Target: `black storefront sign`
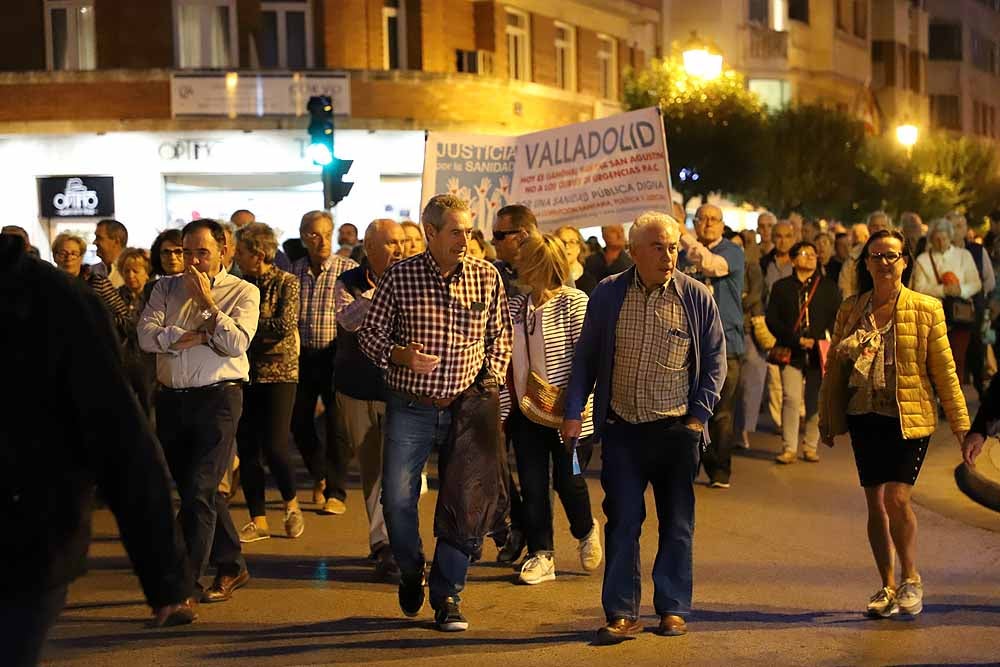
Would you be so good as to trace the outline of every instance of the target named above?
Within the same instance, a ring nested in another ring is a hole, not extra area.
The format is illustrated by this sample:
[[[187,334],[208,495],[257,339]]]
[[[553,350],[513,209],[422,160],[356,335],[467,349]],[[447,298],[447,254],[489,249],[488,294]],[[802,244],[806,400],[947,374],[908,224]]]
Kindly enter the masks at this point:
[[[105,176],[53,176],[38,178],[39,207],[41,217],[49,218],[68,217],[111,217],[114,212],[114,184],[113,177]]]

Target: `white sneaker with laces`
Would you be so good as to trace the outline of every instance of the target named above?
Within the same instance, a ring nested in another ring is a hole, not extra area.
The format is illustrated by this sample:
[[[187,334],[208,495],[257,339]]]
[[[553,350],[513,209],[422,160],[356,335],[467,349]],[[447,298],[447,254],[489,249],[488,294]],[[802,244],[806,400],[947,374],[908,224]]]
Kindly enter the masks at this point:
[[[532,585],[554,580],[556,576],[553,556],[549,554],[538,553],[526,559],[522,566],[519,578],[522,583]]]
[[[579,541],[578,548],[581,564],[584,570],[588,572],[595,571],[601,564],[603,557],[603,551],[600,539],[600,528],[596,519],[594,519],[592,528],[588,535]]]
[[[896,596],[899,608],[904,614],[915,615],[921,613],[923,592],[922,581],[919,576],[915,578],[905,579],[896,591]]]
[[[285,511],[284,524],[287,537],[294,539],[300,537],[304,532],[304,521],[302,513],[299,509]]]
[[[883,587],[871,597],[866,609],[866,615],[872,618],[887,618],[899,612],[899,607],[897,603],[896,593],[891,587]]]
[[[239,530],[239,539],[241,543],[250,543],[270,539],[270,535],[268,530],[260,528],[255,522],[251,521]]]

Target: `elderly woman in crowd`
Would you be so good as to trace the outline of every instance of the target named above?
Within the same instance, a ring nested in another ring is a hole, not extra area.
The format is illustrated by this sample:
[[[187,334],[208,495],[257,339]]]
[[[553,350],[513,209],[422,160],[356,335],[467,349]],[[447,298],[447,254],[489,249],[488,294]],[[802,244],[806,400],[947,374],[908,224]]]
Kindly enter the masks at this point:
[[[529,293],[516,295],[509,301],[513,325],[513,351],[510,372],[513,399],[506,425],[515,452],[523,502],[523,528],[527,540],[528,554],[520,569],[519,580],[527,585],[555,580],[552,506],[550,499],[550,460],[552,468],[551,482],[558,494],[569,521],[571,534],[579,541],[578,549],[582,567],[589,573],[599,566],[603,556],[598,525],[592,514],[586,479],[573,471],[573,443],[563,443],[559,433],[562,417],[562,396],[569,379],[575,344],[582,330],[588,299],[581,290],[565,286],[570,270],[565,244],[553,235],[532,234],[523,242],[516,264],[519,280]],[[581,437],[592,436],[593,426],[590,419],[584,419]]]
[[[868,537],[881,580],[881,588],[869,600],[866,611],[869,616],[885,618],[897,613],[918,614],[922,610],[923,584],[916,562],[916,519],[909,501],[931,436],[936,428],[935,390],[955,436],[961,444],[970,426],[965,401],[956,375],[941,301],[904,288],[901,277],[910,259],[904,237],[899,232],[884,230],[873,233],[862,249],[857,280],[859,294],[846,300],[839,310],[821,395],[820,428],[823,442],[832,447],[836,435],[849,433],[859,476],[868,506]],[[896,583],[895,558],[897,554],[902,571],[899,587]]]
[[[410,220],[405,220],[400,223],[403,228],[406,238],[406,242],[404,246],[404,258],[408,258],[422,253],[426,248],[426,243],[423,232],[418,224]]]
[[[262,456],[266,457],[269,470],[274,477],[284,502],[284,527],[288,538],[297,538],[304,533],[304,521],[296,496],[296,489],[288,450],[289,432],[298,379],[299,359],[298,317],[299,311],[299,282],[294,276],[273,266],[278,247],[274,232],[268,225],[255,221],[236,231],[235,259],[245,279],[260,290],[260,315],[258,327],[249,349],[250,379],[244,390],[244,407],[237,433],[237,445],[242,471],[241,480],[251,519],[240,531],[240,540],[245,543],[268,539],[270,532],[265,510],[265,483]]]
[[[146,416],[152,416],[153,396],[156,384],[155,365],[155,355],[144,352],[139,348],[136,325],[148,299],[146,289],[152,270],[150,256],[147,250],[139,248],[125,248],[116,260],[116,267],[124,282],[118,292],[128,309],[127,327],[123,334],[124,365],[131,385]]]
[[[972,254],[963,247],[957,247],[952,242],[954,230],[951,222],[946,219],[937,219],[929,224],[927,251],[917,258],[912,276],[912,290],[937,298],[943,303],[950,347],[960,380],[965,378],[965,364],[967,351],[975,324],[975,308],[972,298],[982,290],[982,282]]]
[[[492,246],[486,241],[484,233],[478,229],[474,229],[471,233],[467,247],[467,251],[470,256],[492,262],[496,259],[496,255]]]
[[[128,307],[109,280],[104,276],[91,272],[89,266],[83,266],[83,259],[88,245],[83,238],[63,231],[56,237],[52,245],[52,251],[56,266],[71,276],[79,279],[86,283],[96,292],[110,312],[120,337],[124,339],[124,334],[128,329]]]

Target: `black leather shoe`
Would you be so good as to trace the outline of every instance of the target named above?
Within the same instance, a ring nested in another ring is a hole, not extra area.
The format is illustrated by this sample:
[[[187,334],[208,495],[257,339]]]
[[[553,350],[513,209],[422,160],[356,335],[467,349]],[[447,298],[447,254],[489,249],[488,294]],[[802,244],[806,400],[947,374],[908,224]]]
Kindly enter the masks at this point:
[[[398,596],[400,607],[405,616],[410,617],[416,617],[420,612],[424,603],[425,595],[423,584],[423,573],[420,572],[401,575],[398,591]]]
[[[496,559],[498,563],[507,564],[513,564],[519,559],[526,546],[524,534],[519,530],[515,529],[511,529],[505,542],[498,552]]]
[[[389,546],[384,546],[375,553],[375,573],[378,578],[399,581],[400,577],[400,570],[396,562]]]
[[[598,631],[595,639],[595,643],[601,645],[611,645],[620,643],[626,640],[631,639],[643,631],[643,627],[641,623],[638,619],[616,618],[603,627]]]
[[[211,587],[204,592],[202,599],[202,603],[212,603],[228,601],[235,590],[244,586],[249,582],[250,578],[249,571],[245,569],[235,576],[225,575],[217,575]]]

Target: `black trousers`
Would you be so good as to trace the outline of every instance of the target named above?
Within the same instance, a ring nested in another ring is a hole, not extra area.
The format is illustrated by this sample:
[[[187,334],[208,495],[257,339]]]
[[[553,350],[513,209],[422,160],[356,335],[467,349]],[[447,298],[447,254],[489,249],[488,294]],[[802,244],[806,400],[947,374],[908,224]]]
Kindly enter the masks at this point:
[[[728,483],[731,475],[731,458],[734,417],[742,364],[740,357],[727,357],[727,375],[715,410],[708,423],[709,435],[711,441],[702,457],[702,465],[711,481]]]
[[[326,348],[318,349],[302,348],[300,353],[299,370],[299,383],[295,399],[292,420],[292,430],[296,444],[313,479],[317,483],[326,479],[326,498],[335,497],[343,501],[346,497],[346,485],[347,463],[343,454],[336,445],[336,406],[334,398],[333,379],[336,346],[335,341]],[[325,431],[321,437],[317,432],[315,422],[316,399],[322,400],[324,407],[323,423]]]
[[[237,443],[240,460],[242,486],[251,517],[265,516],[265,475],[261,459],[266,458],[268,467],[275,480],[284,502],[295,498],[296,490],[289,454],[289,429],[297,385],[293,383],[257,383],[245,386],[243,400],[243,412],[237,434]]]
[[[232,462],[236,433],[242,410],[242,387],[236,383],[226,383],[187,391],[159,390],[157,401],[157,432],[181,500],[179,521],[196,581],[204,575],[210,563],[218,568],[218,574],[235,575],[246,567],[241,551],[238,534],[233,523],[225,497],[217,489]]]
[[[521,527],[526,537],[529,553],[554,551],[552,505],[549,489],[551,484],[557,493],[569,520],[571,533],[578,540],[587,536],[594,527],[587,484],[582,475],[573,475],[571,454],[567,453],[556,430],[529,421],[514,405],[508,422],[514,447],[518,473],[521,484],[522,508]]]
[[[31,594],[25,593],[0,601],[0,641],[3,647],[3,664],[13,667],[33,667],[37,665],[47,634],[65,605],[68,587],[63,585],[44,592]]]

